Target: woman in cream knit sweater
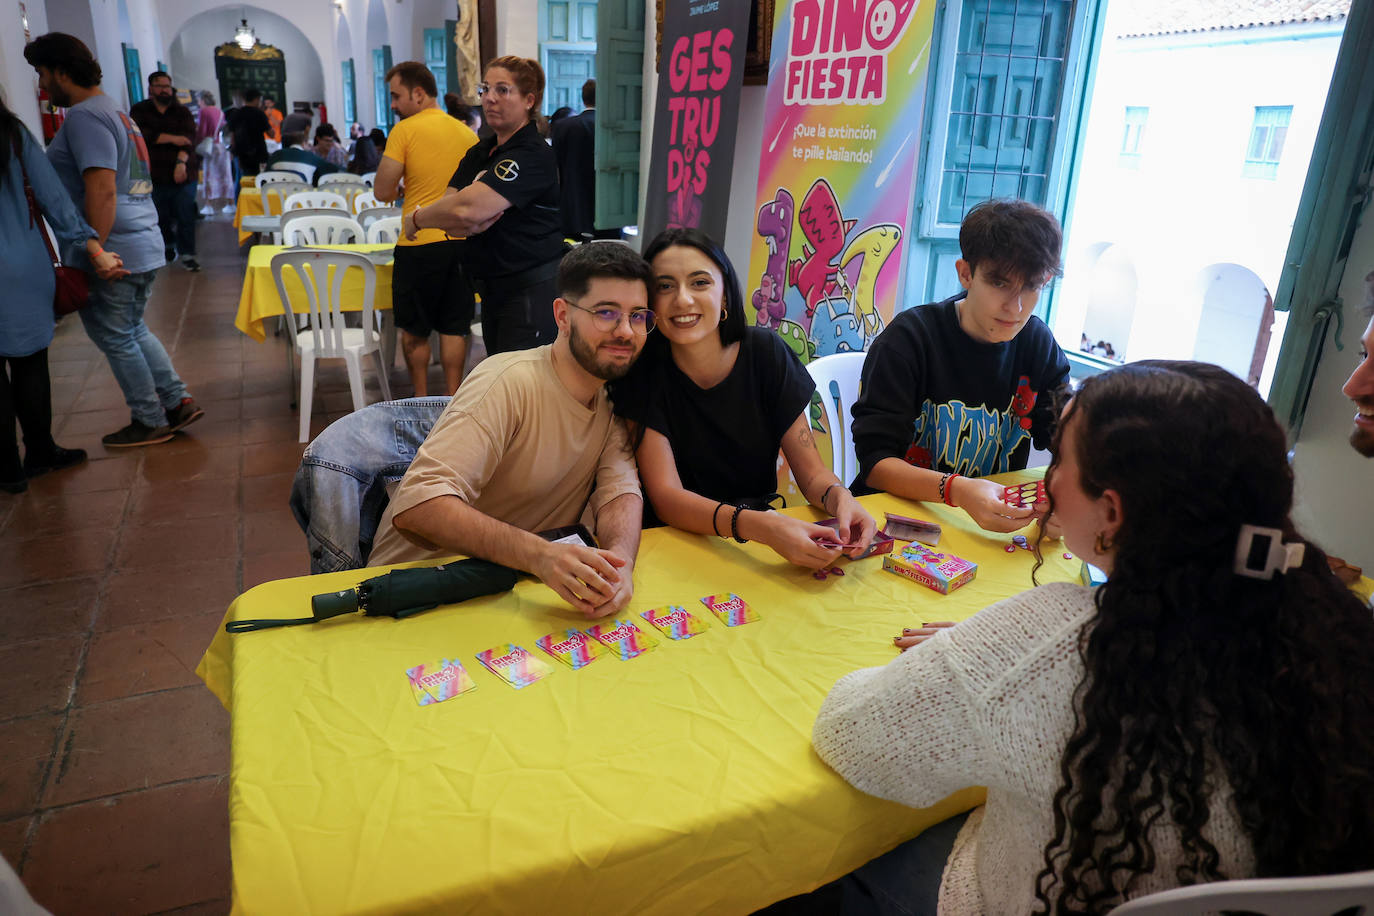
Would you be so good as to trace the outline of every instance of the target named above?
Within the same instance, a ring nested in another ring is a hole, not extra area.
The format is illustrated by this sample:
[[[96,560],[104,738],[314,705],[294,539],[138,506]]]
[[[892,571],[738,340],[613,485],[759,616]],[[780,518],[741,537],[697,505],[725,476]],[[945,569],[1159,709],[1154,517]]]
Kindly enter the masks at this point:
[[[1052,512],[1070,550],[1107,572],[1109,580],[1096,590],[1065,584],[1045,585],[987,608],[965,622],[912,630],[896,641],[906,652],[885,667],[856,671],[836,683],[819,714],[812,739],[820,756],[858,789],[906,804],[926,807],[964,786],[986,785],[987,800],[941,848],[920,837],[849,876],[893,912],[929,913],[933,904],[908,877],[944,857],[938,896],[940,914],[1100,913],[1130,898],[1179,885],[1242,877],[1320,874],[1374,868],[1374,619],[1330,574],[1323,552],[1300,538],[1289,519],[1293,485],[1284,433],[1257,394],[1224,370],[1200,363],[1143,361],[1089,378],[1063,415],[1048,476]]]

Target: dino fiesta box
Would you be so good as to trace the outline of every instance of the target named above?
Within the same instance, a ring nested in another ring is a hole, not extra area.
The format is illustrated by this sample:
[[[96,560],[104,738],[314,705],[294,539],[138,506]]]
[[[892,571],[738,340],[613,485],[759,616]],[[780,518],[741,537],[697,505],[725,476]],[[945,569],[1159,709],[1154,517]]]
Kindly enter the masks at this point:
[[[943,594],[947,594],[973,580],[977,572],[977,564],[952,554],[937,552],[922,544],[913,542],[899,552],[883,558],[883,569],[905,577]]]

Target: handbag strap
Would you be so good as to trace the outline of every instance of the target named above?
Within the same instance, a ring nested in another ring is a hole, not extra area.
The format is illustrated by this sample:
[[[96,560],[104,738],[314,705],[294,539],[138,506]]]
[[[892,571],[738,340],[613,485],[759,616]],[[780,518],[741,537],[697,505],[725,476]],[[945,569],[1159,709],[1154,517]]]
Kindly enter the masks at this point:
[[[12,145],[15,157],[19,164],[23,181],[25,197],[27,202],[31,227],[36,227],[44,242],[54,268],[62,263],[56,253],[48,233],[43,226],[41,214],[37,202],[35,193],[29,180],[22,156],[22,145],[19,132],[17,130],[12,136]]]

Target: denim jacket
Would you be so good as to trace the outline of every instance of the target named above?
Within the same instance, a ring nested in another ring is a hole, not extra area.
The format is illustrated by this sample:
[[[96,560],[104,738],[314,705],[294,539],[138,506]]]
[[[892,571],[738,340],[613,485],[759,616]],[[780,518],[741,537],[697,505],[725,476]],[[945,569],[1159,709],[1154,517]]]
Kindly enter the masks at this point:
[[[361,568],[367,563],[380,519],[389,503],[387,484],[401,479],[427,435],[451,399],[447,397],[423,397],[371,404],[329,425],[305,450],[291,489],[290,506],[308,541],[311,574]]]

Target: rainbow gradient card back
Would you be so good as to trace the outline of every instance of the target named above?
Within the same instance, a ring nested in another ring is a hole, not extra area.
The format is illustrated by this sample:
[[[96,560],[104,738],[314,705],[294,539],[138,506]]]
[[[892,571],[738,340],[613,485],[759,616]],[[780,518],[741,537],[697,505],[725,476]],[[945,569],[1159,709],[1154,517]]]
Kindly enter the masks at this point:
[[[563,631],[548,634],[536,640],[536,645],[557,660],[575,670],[584,667],[597,659],[605,650],[602,644],[595,638],[575,628],[569,628]]]
[[[549,664],[518,645],[508,643],[477,653],[476,657],[487,669],[518,690],[548,676],[553,670]]]
[[[415,666],[406,670],[407,678],[418,705],[423,706],[431,705],[451,699],[476,688],[477,684],[459,661],[445,658]]]
[[[733,627],[761,620],[757,612],[736,594],[731,593],[716,595],[709,595],[699,599],[726,627]]]
[[[659,644],[659,640],[649,631],[644,631],[629,619],[622,619],[606,624],[599,624],[589,627],[586,632],[596,639],[614,655],[623,660],[628,660],[642,655]]]
[[[709,625],[702,619],[692,614],[683,607],[676,605],[670,605],[642,612],[641,616],[670,639],[678,640],[690,638],[705,632],[709,629]]]

